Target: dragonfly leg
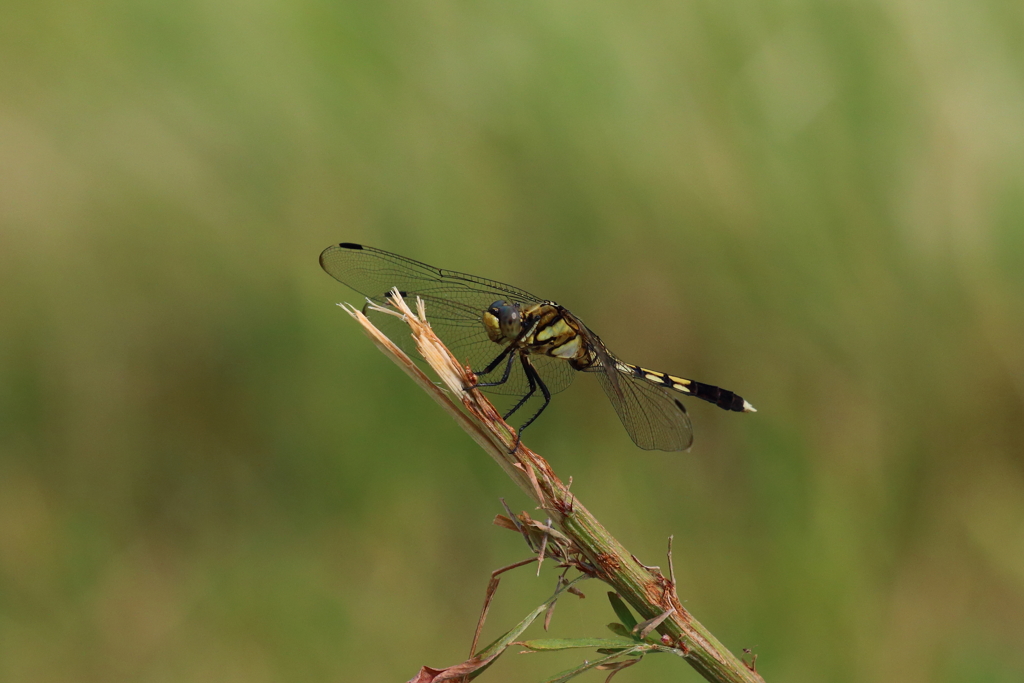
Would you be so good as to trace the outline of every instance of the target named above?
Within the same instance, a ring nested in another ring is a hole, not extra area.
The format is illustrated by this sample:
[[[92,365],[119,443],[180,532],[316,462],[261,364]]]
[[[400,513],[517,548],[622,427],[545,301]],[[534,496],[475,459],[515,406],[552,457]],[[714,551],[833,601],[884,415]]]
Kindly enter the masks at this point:
[[[509,378],[514,360],[516,355],[510,354],[511,346],[504,351],[489,365],[481,373],[473,373],[479,376],[488,374],[494,370],[501,361],[507,357],[506,367],[500,380],[494,382],[482,383],[478,381],[475,387],[485,387],[498,386],[507,382]]]
[[[539,376],[535,376],[535,370],[531,374],[532,364],[528,364],[525,356],[519,356],[522,362],[526,373],[526,377],[529,384],[529,390],[502,418],[507,421],[518,409],[520,409],[535,392],[537,388],[537,384],[539,380]]]
[[[506,359],[515,347],[515,344],[509,344],[497,357],[482,370],[478,371],[473,369],[473,372],[477,377],[491,373],[502,361]],[[506,382],[509,373],[512,359],[509,357],[509,366],[506,370],[504,379],[498,384]]]
[[[510,452],[514,452],[520,444],[522,432],[539,417],[549,404],[551,400],[551,394],[548,388],[533,365],[524,354],[521,358],[522,364],[528,380],[531,385],[530,395],[534,392],[535,388],[539,387],[544,397],[544,402],[541,406],[517,431],[516,439]],[[528,398],[529,394],[515,407],[518,408]]]

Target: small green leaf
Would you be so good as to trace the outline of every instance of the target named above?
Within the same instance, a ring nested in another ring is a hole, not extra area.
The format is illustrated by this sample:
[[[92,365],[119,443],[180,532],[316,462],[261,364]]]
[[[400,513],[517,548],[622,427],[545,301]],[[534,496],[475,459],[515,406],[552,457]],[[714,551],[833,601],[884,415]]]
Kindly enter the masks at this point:
[[[465,662],[445,670],[449,674],[460,674],[452,677],[466,677],[470,680],[474,679],[481,674],[542,614],[547,610],[549,604],[556,599],[565,590],[585,577],[581,576],[566,584],[559,587],[548,601],[540,605],[512,629],[481,650]]]
[[[634,641],[638,640],[629,628],[619,623],[614,622],[607,625],[607,628],[617,635],[622,637],[629,638]]]
[[[614,592],[608,592],[609,600],[616,614],[623,624],[630,630],[634,628],[638,622],[629,609],[618,594]]]
[[[619,650],[632,647],[637,644],[633,638],[583,638],[561,639],[536,639],[516,643],[532,650],[542,651],[547,650],[562,650],[578,648],[603,648]]]

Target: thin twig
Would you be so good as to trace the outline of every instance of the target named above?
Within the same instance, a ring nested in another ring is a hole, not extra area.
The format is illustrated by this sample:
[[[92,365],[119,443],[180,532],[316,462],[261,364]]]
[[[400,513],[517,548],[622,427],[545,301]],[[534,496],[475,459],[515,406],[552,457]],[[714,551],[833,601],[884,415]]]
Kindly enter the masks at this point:
[[[485,598],[475,631],[469,654],[470,658],[475,655],[480,636],[488,613],[491,602],[500,581],[500,574],[524,565],[534,562],[535,558],[531,557],[526,559],[498,569],[491,573],[491,579],[486,591]]]

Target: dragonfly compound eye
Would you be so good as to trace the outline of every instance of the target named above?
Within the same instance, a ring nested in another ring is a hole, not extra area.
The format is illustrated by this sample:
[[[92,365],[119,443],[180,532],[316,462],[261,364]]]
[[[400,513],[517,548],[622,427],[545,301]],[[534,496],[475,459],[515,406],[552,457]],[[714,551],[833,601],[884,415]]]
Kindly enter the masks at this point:
[[[493,341],[507,340],[509,341],[517,339],[522,330],[521,316],[519,306],[503,300],[493,302],[488,309],[484,322]]]

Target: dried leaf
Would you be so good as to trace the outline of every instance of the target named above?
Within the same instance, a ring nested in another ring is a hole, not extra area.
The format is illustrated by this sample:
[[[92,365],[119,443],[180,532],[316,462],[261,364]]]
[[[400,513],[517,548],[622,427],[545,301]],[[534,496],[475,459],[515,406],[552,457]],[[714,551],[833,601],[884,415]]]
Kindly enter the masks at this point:
[[[639,638],[644,639],[656,628],[672,614],[676,611],[673,607],[661,614],[645,621],[633,627],[633,631],[638,634]]]
[[[495,518],[493,522],[494,525],[510,530],[519,531],[519,526],[511,519],[503,515],[498,514]]]
[[[605,680],[605,683],[609,683],[615,675],[624,669],[634,665],[641,661],[641,657],[630,659],[618,662],[614,662],[597,667],[598,669],[605,670],[612,670]]]

